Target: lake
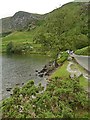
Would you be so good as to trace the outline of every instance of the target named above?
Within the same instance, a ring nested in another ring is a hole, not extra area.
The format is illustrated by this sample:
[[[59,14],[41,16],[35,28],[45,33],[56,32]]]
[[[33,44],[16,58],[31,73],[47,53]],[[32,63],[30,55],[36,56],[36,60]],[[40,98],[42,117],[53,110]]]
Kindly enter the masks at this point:
[[[11,87],[12,87],[12,88],[16,86],[16,84],[20,84],[18,85],[22,86],[22,84],[27,82],[29,80],[34,80],[34,81],[36,85],[40,82],[45,86],[46,86],[46,82],[45,78],[41,78],[38,76],[36,74],[35,70],[41,70],[43,66],[49,62],[50,58],[47,57],[42,55],[38,55],[34,54],[35,55],[31,54],[33,55],[14,55],[10,56],[4,55],[1,57],[0,55],[0,62],[2,58],[2,73],[1,72],[0,74],[2,74],[2,81],[1,80],[2,84],[1,82],[2,88],[2,97],[3,99],[9,96],[10,94],[10,92],[5,89]]]

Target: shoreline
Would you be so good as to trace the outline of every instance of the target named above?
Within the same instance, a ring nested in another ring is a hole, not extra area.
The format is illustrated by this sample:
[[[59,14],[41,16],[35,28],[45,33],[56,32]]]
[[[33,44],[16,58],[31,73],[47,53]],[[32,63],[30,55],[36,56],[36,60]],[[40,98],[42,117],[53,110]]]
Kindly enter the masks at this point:
[[[16,80],[12,78],[9,80],[9,77],[4,74],[2,75],[5,75],[7,79],[7,82],[4,83],[3,81],[3,90],[2,90],[3,98],[8,98],[4,96],[9,96],[5,94],[9,94],[9,92],[5,89],[13,88],[17,86],[16,84],[19,84],[19,87],[22,87],[22,83],[26,83],[30,80],[34,80],[36,85],[40,82],[42,82],[43,86],[45,84],[45,80],[44,76],[43,78],[40,78],[37,76],[35,71],[36,69],[41,70],[41,68],[51,60],[51,58],[45,55],[37,54],[33,54],[23,55],[25,54],[22,55],[20,56],[24,56],[24,57],[21,57],[20,58],[19,62],[22,62],[19,64],[21,64],[20,66],[24,66],[22,67],[20,68],[24,68],[25,65],[25,68],[25,70],[20,69],[21,71],[25,71],[25,73],[22,72],[22,73],[18,71],[17,67],[18,68],[19,66],[18,67],[17,65],[14,71],[16,71],[16,74],[13,74],[13,72],[11,74],[18,80]],[[20,55],[13,55],[12,57],[11,55],[11,59],[14,58],[18,58]],[[23,61],[23,58],[25,58],[25,61],[27,61],[26,59],[28,58],[29,63],[28,61],[26,64],[25,63],[25,62],[20,61],[22,59]],[[32,63],[34,63],[33,61],[35,58],[35,65]],[[19,79],[19,72],[22,76],[21,78],[21,75]],[[6,72],[10,69],[8,67]],[[17,62],[15,60],[17,59],[14,60],[15,62],[16,64]],[[13,81],[15,82],[11,84],[12,81]],[[4,57],[4,58],[8,58],[6,57],[8,56]],[[13,68],[12,71],[14,68],[13,66]],[[4,55],[6,55],[5,53]],[[15,56],[17,57],[13,57]],[[7,64],[6,62],[5,64]],[[6,85],[7,83],[7,87]],[[3,80],[4,82],[4,79]],[[11,82],[8,82],[9,81]],[[3,91],[4,90],[4,93]],[[10,93],[11,95],[11,92]]]

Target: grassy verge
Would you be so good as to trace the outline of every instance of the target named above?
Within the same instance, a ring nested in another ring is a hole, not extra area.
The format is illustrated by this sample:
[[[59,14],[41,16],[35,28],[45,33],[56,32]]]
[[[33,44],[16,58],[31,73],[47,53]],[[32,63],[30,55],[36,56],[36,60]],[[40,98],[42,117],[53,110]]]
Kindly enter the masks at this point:
[[[62,78],[68,78],[70,74],[66,69],[67,69],[68,61],[65,61],[62,66],[61,66],[57,69],[56,70],[51,76],[51,78],[59,77]]]
[[[54,77],[65,78],[63,79],[69,78],[70,73],[67,71],[67,65],[70,63],[67,61],[65,61],[63,65],[56,69],[54,73],[49,77],[52,78],[56,78]],[[88,81],[85,77],[81,76],[77,79],[79,79],[80,85],[86,89],[88,88]],[[70,67],[73,69],[77,69],[80,70],[80,71],[85,73],[86,71],[78,64],[76,63]]]
[[[82,76],[79,78],[80,84],[80,85],[86,89],[87,87],[88,89],[88,80]]]
[[[75,54],[82,55],[86,55],[90,56],[90,46],[87,46],[87,47],[80,49],[76,50],[75,53]]]
[[[72,70],[78,69],[79,70],[83,73],[87,74],[86,70],[81,66],[77,63],[75,61],[73,65],[71,65]],[[79,76],[80,85],[84,87],[85,89],[88,88],[88,81],[85,77],[81,76],[80,78]]]

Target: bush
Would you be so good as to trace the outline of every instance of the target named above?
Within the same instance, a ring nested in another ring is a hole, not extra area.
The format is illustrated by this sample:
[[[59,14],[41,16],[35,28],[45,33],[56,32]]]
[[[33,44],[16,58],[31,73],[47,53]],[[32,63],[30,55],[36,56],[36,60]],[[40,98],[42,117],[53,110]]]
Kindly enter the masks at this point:
[[[66,59],[67,61],[68,55],[68,53],[67,52],[63,52],[59,55],[61,55],[60,58],[58,58],[57,62],[59,63],[63,63]]]
[[[80,86],[78,79],[78,78],[73,79],[67,78],[69,79],[52,79],[48,85],[45,91],[41,94],[37,93],[37,88],[34,84],[33,81],[30,81],[23,87],[21,89],[15,88],[14,92],[14,96],[11,97],[4,101],[2,109],[3,109],[3,115],[4,119],[5,117],[24,118],[28,118],[26,117],[33,118],[68,118],[66,119],[74,118],[83,117],[87,118],[88,106],[88,96],[84,89]],[[83,114],[80,115],[80,114],[83,110]],[[32,99],[32,94],[35,97],[33,98]],[[22,94],[22,97],[19,96]],[[41,86],[41,84],[38,85]],[[22,112],[22,116],[21,114]],[[77,111],[79,112],[76,112]]]
[[[22,46],[16,45],[18,46],[15,46],[14,50],[14,54],[21,54],[22,52]]]
[[[14,45],[12,41],[8,43],[6,49],[6,50],[8,54],[13,53],[14,53]]]
[[[33,46],[32,48],[31,44],[27,43],[22,44],[18,44],[14,43],[12,41],[8,43],[6,49],[7,53],[9,54],[13,53],[11,54],[19,54],[26,53],[28,51],[32,51],[33,50]]]

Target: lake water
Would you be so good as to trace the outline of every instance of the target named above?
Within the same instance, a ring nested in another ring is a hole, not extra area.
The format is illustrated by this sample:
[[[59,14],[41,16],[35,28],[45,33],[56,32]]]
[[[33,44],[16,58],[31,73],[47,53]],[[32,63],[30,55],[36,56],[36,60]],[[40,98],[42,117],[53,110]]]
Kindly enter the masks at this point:
[[[37,55],[31,55],[25,56],[27,55],[19,56],[21,55],[16,55],[8,56],[4,55],[1,57],[0,55],[0,61],[2,58],[2,81],[0,81],[2,86],[2,97],[3,99],[9,96],[10,94],[11,93],[7,91],[6,88],[10,87],[14,87],[17,85],[15,84],[20,84],[21,87],[22,85],[22,83],[26,83],[29,80],[34,80],[35,84],[38,84],[40,81],[44,86],[46,85],[46,81],[45,78],[41,78],[37,76],[35,70],[41,70],[43,66],[49,62],[50,58],[46,57],[47,56]]]

